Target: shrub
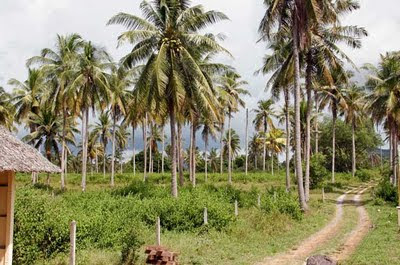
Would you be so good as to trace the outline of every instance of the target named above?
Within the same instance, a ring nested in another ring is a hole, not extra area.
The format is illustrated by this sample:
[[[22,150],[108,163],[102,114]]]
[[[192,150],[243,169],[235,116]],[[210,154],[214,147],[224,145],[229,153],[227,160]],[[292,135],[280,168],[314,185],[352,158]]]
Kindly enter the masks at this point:
[[[328,174],[328,172],[326,168],[325,167],[326,162],[326,158],[327,157],[322,154],[319,153],[312,155],[310,162],[310,188],[314,189],[315,188],[319,187]]]
[[[377,177],[377,176],[374,171],[369,170],[365,169],[359,169],[361,170],[357,170],[355,176],[360,180],[363,182],[366,182]]]
[[[262,208],[265,212],[270,213],[276,212],[287,215],[291,217],[296,220],[301,220],[302,216],[302,212],[298,203],[297,198],[288,193],[282,188],[272,188],[267,190],[263,198]]]
[[[123,265],[132,265],[136,264],[138,257],[138,251],[140,247],[143,243],[139,238],[139,236],[136,229],[133,229],[127,233],[122,239],[121,261],[120,264]]]
[[[376,188],[374,194],[374,196],[383,200],[387,202],[393,203],[394,205],[397,204],[398,200],[398,195],[396,187],[393,186],[389,181],[385,180],[383,180]]]

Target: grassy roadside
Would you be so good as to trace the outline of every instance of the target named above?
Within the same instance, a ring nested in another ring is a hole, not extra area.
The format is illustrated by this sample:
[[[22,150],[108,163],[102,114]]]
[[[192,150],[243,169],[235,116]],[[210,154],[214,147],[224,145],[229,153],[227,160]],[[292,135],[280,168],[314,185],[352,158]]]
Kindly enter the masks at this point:
[[[363,199],[368,202],[365,206],[371,219],[373,226],[362,242],[358,247],[355,253],[346,261],[342,264],[349,265],[393,265],[400,264],[400,231],[397,224],[397,209],[391,205],[385,203],[382,205],[375,205],[371,198],[371,193],[365,195]]]
[[[331,187],[326,194],[326,203],[321,202],[321,189],[311,191],[310,211],[300,220],[295,220],[284,214],[263,212],[255,207],[240,208],[238,219],[225,230],[220,231],[203,229],[183,232],[163,230],[162,237],[163,245],[181,253],[180,260],[181,264],[252,264],[266,257],[289,249],[321,228],[331,220],[335,212],[335,199],[350,185],[357,185],[357,180],[349,179],[347,174],[338,175],[338,184]],[[250,173],[247,177],[239,172],[234,177],[234,187],[241,190],[248,192],[255,188],[262,190],[267,188],[284,186],[284,172],[273,175],[258,172]],[[79,251],[77,258],[80,264],[96,265],[109,264],[119,264],[120,256],[120,248],[87,249]],[[95,192],[109,189],[108,184],[108,178],[96,174],[88,179],[88,192]],[[66,254],[62,253],[45,260],[38,260],[35,264],[54,265],[68,264]],[[153,174],[149,179],[149,183],[169,189],[169,175]],[[76,174],[70,174],[68,180],[68,193],[79,193],[80,176]],[[142,228],[141,234],[145,245],[153,244],[154,238],[154,229],[150,225]],[[134,177],[130,173],[117,176],[117,187],[124,187],[134,179],[141,179],[141,175]],[[217,186],[226,184],[226,175],[212,174],[208,181]],[[18,178],[18,186],[28,185],[30,176],[21,174]],[[51,187],[55,187],[54,192],[57,196],[59,181],[58,177],[54,175],[51,179]],[[144,263],[143,246],[140,251],[139,264]],[[203,174],[198,174],[199,188],[203,185]],[[46,176],[42,176],[42,183]]]

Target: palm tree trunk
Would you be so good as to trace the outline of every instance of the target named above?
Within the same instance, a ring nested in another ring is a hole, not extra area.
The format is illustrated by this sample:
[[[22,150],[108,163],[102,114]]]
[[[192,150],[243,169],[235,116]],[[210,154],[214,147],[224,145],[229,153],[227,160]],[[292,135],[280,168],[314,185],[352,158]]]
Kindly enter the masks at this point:
[[[288,88],[285,88],[284,92],[285,96],[285,116],[286,136],[286,150],[285,148],[286,154],[286,190],[289,191],[290,189],[290,162],[289,158],[290,154],[290,133],[289,122],[290,124],[289,115],[289,92]]]
[[[151,121],[150,124],[150,133],[149,150],[149,166],[148,173],[151,174],[153,170],[153,164],[152,151],[154,142],[152,141],[154,140],[153,135],[153,125]]]
[[[271,152],[271,174],[274,175],[274,163],[273,159],[274,159],[272,150]]]
[[[317,91],[315,89],[314,93],[315,103],[315,110],[316,114],[315,121],[315,153],[317,154],[319,151],[319,142],[318,123],[319,108],[318,95]]]
[[[113,114],[113,125],[112,142],[112,149],[111,166],[111,181],[110,185],[113,186],[114,186],[115,167],[115,157],[116,139],[116,114],[114,109]]]
[[[393,153],[393,167],[394,171],[393,178],[393,185],[395,186],[397,185],[398,171],[398,138],[397,134],[398,132],[397,127],[398,126],[394,125],[393,143],[393,148],[394,152]]]
[[[179,171],[179,181],[181,186],[185,185],[184,184],[184,173],[183,175],[184,169],[184,165],[182,147],[182,124],[178,122],[177,126],[178,128],[178,144],[177,142],[178,150]]]
[[[335,155],[336,143],[335,145],[336,139],[336,126],[337,114],[337,110],[336,99],[334,103],[333,102],[332,115],[333,115],[332,122],[332,183],[335,183]]]
[[[135,145],[135,128],[136,127],[132,126],[132,136],[133,152],[133,173],[135,177],[136,173],[136,156],[135,152],[136,154]]]
[[[190,139],[189,156],[189,179],[191,183],[193,180],[193,158],[192,154],[193,150],[193,129],[194,131],[193,124],[193,120],[190,125]]]
[[[355,177],[356,167],[356,155],[355,138],[355,120],[353,116],[352,123],[352,176]]]
[[[310,183],[310,167],[311,145],[311,122],[312,104],[313,106],[312,97],[312,61],[311,52],[308,52],[307,57],[306,80],[307,103],[306,118],[306,126],[305,157],[305,198],[307,202],[309,201]]]
[[[301,89],[300,86],[300,71],[299,50],[298,43],[299,45],[297,18],[297,12],[294,12],[293,33],[293,54],[295,65],[294,87],[295,91],[294,99],[295,111],[295,145],[296,171],[298,183],[298,187],[299,199],[300,206],[303,211],[307,210],[308,208],[305,198],[303,182],[302,170],[301,147],[301,139],[300,106]]]
[[[263,171],[267,170],[266,169],[266,139],[267,127],[266,122],[267,124],[266,117],[264,117],[264,129],[263,146]]]
[[[192,181],[192,186],[195,187],[196,185],[196,133],[197,123],[196,118],[193,122],[193,128],[192,145]]]
[[[229,109],[228,124],[228,183],[231,184],[232,184],[232,157],[231,140],[231,112]]]
[[[82,115],[82,184],[81,182],[82,191],[86,191],[86,182],[87,164],[87,149],[88,131],[87,133],[88,127],[88,116],[89,112],[88,108],[84,108]]]
[[[163,175],[164,173],[164,153],[165,149],[164,128],[164,124],[162,127],[162,147],[161,162],[161,171]]]
[[[246,107],[246,120],[245,137],[245,175],[248,175],[248,110]]]
[[[65,152],[66,146],[65,146],[66,128],[66,115],[65,106],[64,108],[65,104],[63,101],[63,119],[62,138],[62,148],[61,167],[61,190],[64,190],[65,188]]]
[[[143,130],[143,141],[144,145],[143,149],[144,155],[144,163],[143,176],[143,180],[146,181],[147,179],[147,112],[145,115],[145,119],[144,119],[142,128]]]
[[[176,163],[177,159],[176,144],[176,135],[175,122],[176,124],[175,118],[175,114],[174,105],[170,103],[169,106],[170,123],[171,131],[171,145],[172,151],[171,172],[171,190],[172,196],[176,198],[178,197],[177,178],[176,173],[177,173],[176,169],[177,165]]]
[[[220,136],[220,173],[222,176],[223,172],[223,152],[224,146],[223,141],[224,127],[225,125],[223,121],[221,124],[221,126],[220,131],[221,129]]]
[[[103,139],[103,178],[105,178],[106,172],[106,158],[107,152],[106,150],[107,144],[104,138]]]
[[[96,164],[96,172],[98,175],[99,171],[98,158],[98,154],[96,149],[96,153],[95,155],[96,157],[95,158],[96,162],[95,160]]]
[[[205,138],[205,150],[204,154],[205,166],[205,182],[207,182],[208,178],[208,153],[207,155],[208,147],[208,133]]]

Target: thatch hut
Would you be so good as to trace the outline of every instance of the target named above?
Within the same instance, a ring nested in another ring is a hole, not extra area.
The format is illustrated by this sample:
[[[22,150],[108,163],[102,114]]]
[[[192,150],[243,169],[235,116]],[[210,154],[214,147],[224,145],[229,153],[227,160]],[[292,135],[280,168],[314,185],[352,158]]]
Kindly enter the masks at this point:
[[[19,140],[3,127],[0,127],[0,265],[12,265],[13,237],[14,206],[15,184],[15,172],[46,172],[51,173],[60,172],[60,169],[46,159],[34,148],[26,144]]]

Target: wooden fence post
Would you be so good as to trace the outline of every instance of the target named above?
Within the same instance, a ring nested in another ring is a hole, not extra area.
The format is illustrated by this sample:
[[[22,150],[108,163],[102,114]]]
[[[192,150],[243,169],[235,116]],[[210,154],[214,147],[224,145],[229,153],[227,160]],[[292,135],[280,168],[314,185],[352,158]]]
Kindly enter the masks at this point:
[[[261,208],[261,196],[262,195],[258,194],[257,203],[258,207]]]
[[[76,221],[72,221],[70,224],[70,259],[69,264],[71,265],[75,265],[76,263]]]
[[[324,186],[322,189],[322,202],[325,202],[325,197]]]
[[[156,242],[157,246],[160,246],[161,244],[161,232],[160,221],[160,217],[157,217],[156,224]]]
[[[235,206],[234,204],[235,208],[235,215],[237,218],[238,214],[238,203],[236,199],[235,202]]]
[[[207,207],[205,207],[204,210],[204,225],[208,225],[208,214]]]
[[[398,224],[400,228],[400,206],[397,207],[398,213]]]

